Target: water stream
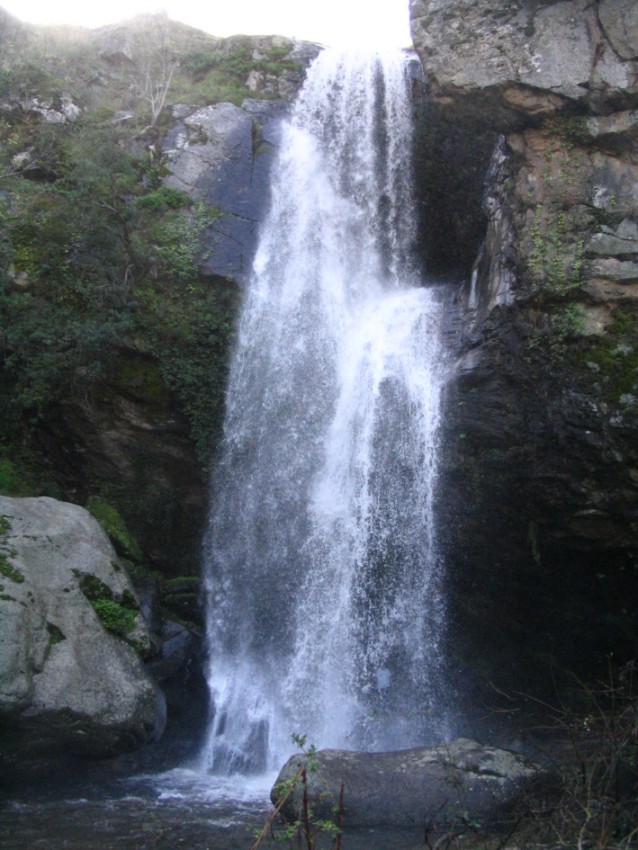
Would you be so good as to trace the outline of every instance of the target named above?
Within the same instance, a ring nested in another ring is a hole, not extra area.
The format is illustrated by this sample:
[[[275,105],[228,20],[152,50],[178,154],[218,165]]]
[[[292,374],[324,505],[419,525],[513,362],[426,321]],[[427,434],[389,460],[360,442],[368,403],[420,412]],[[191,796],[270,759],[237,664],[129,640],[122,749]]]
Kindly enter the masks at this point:
[[[292,748],[290,734],[303,734],[318,747],[386,749],[417,745],[440,733],[441,638],[444,622],[435,528],[436,446],[444,355],[440,341],[441,307],[435,288],[424,285],[413,255],[417,224],[412,184],[412,116],[408,55],[403,52],[348,54],[325,50],[314,63],[283,132],[273,179],[271,209],[264,227],[242,313],[228,393],[223,454],[213,481],[213,506],[205,545],[210,689],[213,713],[202,764],[215,772],[258,771],[279,767]]]

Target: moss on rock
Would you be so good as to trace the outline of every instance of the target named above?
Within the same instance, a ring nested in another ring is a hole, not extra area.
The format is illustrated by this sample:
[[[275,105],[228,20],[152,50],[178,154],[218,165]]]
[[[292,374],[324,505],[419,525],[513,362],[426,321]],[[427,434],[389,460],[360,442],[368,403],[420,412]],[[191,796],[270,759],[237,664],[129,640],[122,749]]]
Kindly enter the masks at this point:
[[[129,532],[121,515],[115,507],[101,497],[95,496],[90,498],[87,507],[89,511],[100,524],[111,540],[116,548],[125,555],[140,561],[142,554],[137,542]]]

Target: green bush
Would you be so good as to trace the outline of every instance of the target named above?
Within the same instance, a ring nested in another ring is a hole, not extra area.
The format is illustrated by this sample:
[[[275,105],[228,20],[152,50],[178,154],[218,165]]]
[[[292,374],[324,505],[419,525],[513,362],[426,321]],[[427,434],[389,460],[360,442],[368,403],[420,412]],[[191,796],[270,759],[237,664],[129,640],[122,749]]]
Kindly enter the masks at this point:
[[[221,424],[224,388],[238,296],[232,287],[200,280],[199,270],[206,233],[220,212],[194,202],[182,191],[161,184],[168,171],[160,158],[143,150],[136,117],[113,124],[115,113],[132,110],[129,73],[111,69],[112,87],[89,84],[101,71],[90,45],[67,45],[64,51],[57,43],[51,53],[6,54],[0,81],[0,90],[8,95],[26,91],[54,97],[58,91],[70,91],[85,111],[77,122],[53,125],[8,112],[0,122],[0,441],[12,451],[0,459],[0,490],[18,496],[44,491],[41,469],[35,471],[34,487],[28,486],[14,447],[28,445],[30,436],[61,402],[88,401],[105,381],[117,381],[117,365],[128,346],[148,353],[158,377],[151,389],[158,397],[168,387],[190,424],[191,435],[205,464],[210,460],[213,437]],[[171,83],[171,99],[191,103],[236,102],[255,94],[244,89],[245,77],[252,68],[286,62],[287,47],[277,47],[255,61],[251,42],[238,40],[229,51],[213,40],[189,37],[188,43],[180,43],[181,67]],[[121,550],[137,558],[140,550],[111,513],[100,517]],[[28,151],[31,158],[25,170],[16,172],[13,157]],[[197,86],[187,76],[206,72]]]
[[[0,454],[0,493],[4,495],[15,496],[23,495],[23,482],[21,477],[12,461]]]

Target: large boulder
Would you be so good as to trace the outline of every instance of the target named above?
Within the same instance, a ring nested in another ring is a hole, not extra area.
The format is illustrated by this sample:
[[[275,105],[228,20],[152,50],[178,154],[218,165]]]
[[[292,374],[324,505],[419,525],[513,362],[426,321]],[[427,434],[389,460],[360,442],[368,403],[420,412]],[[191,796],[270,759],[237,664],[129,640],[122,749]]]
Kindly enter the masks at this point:
[[[14,499],[0,495],[0,712],[12,734],[11,744],[30,754],[106,756],[129,749],[161,735],[164,722],[164,698],[145,670],[139,654],[149,649],[149,636],[132,587],[110,543],[97,521],[83,508],[49,498]]]
[[[470,739],[459,739],[450,743],[433,747],[383,753],[368,753],[337,750],[324,750],[310,756],[299,754],[291,757],[281,771],[271,793],[271,799],[276,805],[284,786],[292,780],[294,788],[282,810],[283,817],[294,822],[303,816],[303,783],[297,775],[301,767],[306,766],[308,802],[315,819],[332,819],[339,804],[342,782],[344,786],[344,828],[349,829],[373,827],[389,827],[398,829],[431,828],[471,822],[487,825],[502,819],[546,774],[529,760],[512,751],[483,746]]]

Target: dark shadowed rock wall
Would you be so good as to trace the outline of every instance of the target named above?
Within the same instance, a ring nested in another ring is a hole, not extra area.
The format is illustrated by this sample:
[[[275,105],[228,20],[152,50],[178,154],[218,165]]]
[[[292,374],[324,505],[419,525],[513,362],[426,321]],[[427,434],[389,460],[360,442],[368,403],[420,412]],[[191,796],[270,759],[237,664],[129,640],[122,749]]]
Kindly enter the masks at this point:
[[[570,668],[590,675],[607,656],[620,663],[635,655],[637,635],[633,615],[638,598],[638,115],[638,7],[630,0],[554,2],[485,2],[415,0],[412,5],[412,33],[427,76],[425,139],[453,131],[441,144],[443,167],[455,176],[448,192],[435,181],[423,190],[425,213],[434,219],[440,206],[446,225],[423,225],[436,271],[459,270],[453,259],[473,254],[459,291],[455,361],[446,391],[440,511],[447,562],[451,617],[450,650],[452,672],[461,690],[486,695],[478,683],[490,680],[510,688],[551,691],[553,675]]]

